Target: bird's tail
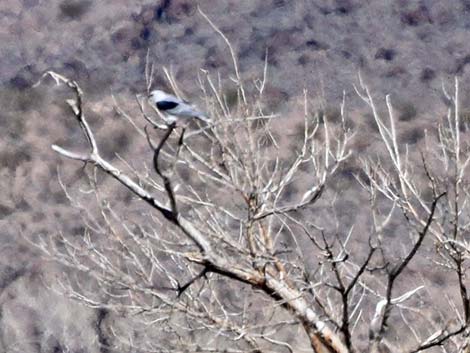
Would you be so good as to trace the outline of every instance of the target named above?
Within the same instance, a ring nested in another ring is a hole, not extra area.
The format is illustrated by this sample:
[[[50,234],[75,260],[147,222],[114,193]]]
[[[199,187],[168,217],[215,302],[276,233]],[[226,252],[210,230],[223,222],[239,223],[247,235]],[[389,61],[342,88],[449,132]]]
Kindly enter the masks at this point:
[[[204,113],[200,113],[195,117],[198,119],[208,124],[212,124],[213,123],[212,119],[205,114]]]

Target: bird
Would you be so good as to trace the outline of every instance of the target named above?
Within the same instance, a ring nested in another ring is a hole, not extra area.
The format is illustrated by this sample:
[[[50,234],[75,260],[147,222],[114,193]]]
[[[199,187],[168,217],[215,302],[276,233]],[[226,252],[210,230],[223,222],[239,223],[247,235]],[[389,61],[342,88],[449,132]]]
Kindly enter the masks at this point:
[[[192,119],[197,119],[209,124],[213,121],[203,112],[199,110],[193,105],[190,103],[180,99],[177,97],[161,90],[152,90],[148,97],[150,102],[167,117],[169,123],[188,123]]]

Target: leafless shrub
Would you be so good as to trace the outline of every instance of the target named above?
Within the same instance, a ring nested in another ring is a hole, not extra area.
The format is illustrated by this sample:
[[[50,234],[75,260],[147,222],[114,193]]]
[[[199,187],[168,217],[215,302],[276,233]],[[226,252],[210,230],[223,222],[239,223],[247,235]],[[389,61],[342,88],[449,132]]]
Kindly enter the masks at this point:
[[[142,165],[121,159],[113,163],[104,158],[94,133],[85,116],[86,106],[81,89],[76,82],[54,72],[46,73],[58,84],[66,85],[75,96],[67,102],[89,145],[87,150],[78,153],[53,144],[52,149],[63,156],[86,164],[87,186],[73,191],[59,180],[68,199],[83,217],[86,227],[81,236],[58,234],[39,237],[33,242],[43,253],[72,271],[51,285],[56,290],[93,308],[132,316],[141,332],[137,338],[117,324],[110,327],[110,337],[100,338],[111,350],[158,351],[254,351],[374,352],[397,351],[417,352],[436,347],[449,351],[466,352],[470,307],[465,279],[469,246],[469,184],[466,176],[470,153],[459,128],[458,81],[453,95],[446,94],[452,104],[445,121],[437,128],[437,139],[427,136],[418,165],[410,148],[398,143],[395,117],[390,97],[386,96],[387,118],[380,114],[367,87],[361,80],[355,92],[368,105],[388,160],[359,156],[363,169],[355,176],[369,202],[362,205],[371,213],[366,227],[340,215],[348,203],[337,204],[344,194],[330,185],[336,172],[351,155],[349,147],[353,134],[346,124],[346,101],[342,102],[336,124],[311,113],[308,92],[303,92],[304,120],[295,154],[286,156],[272,131],[272,121],[279,117],[264,114],[262,102],[266,80],[266,68],[261,79],[255,82],[256,92],[248,94],[238,68],[236,56],[228,40],[205,15],[201,13],[228,46],[235,67],[230,88],[224,87],[227,83],[205,71],[200,74],[199,81],[206,108],[215,123],[182,133],[180,128],[159,123],[158,112],[150,112],[139,97],[140,120],[120,109],[120,114],[149,145],[148,162]],[[446,290],[444,301],[435,299],[428,279],[422,278],[412,264],[426,261],[454,276]],[[149,208],[123,206],[100,187],[103,173],[117,181]],[[165,71],[169,84],[177,95],[184,96],[169,71]],[[399,229],[400,245],[392,246],[388,237]],[[222,92],[237,91],[229,99]],[[149,68],[146,72],[149,89],[151,76]],[[267,135],[273,140],[271,144],[264,143]],[[156,129],[142,128],[143,122]],[[418,257],[422,251],[431,258]]]

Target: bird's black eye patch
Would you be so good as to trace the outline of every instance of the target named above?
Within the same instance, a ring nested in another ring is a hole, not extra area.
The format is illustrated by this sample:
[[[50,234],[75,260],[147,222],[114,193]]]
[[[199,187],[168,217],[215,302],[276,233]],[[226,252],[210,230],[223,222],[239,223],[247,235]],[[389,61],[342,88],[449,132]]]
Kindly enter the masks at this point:
[[[169,110],[174,108],[178,106],[178,103],[170,101],[160,101],[156,103],[157,108],[162,111]]]

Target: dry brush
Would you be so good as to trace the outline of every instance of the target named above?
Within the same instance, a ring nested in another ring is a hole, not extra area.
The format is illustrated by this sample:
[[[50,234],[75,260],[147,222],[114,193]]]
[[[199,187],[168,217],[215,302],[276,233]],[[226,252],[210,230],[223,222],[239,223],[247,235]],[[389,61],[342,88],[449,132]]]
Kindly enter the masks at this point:
[[[313,112],[307,91],[303,97],[303,127],[293,150],[288,152],[280,127],[283,117],[265,113],[262,103],[267,71],[247,89],[237,65],[236,55],[226,37],[216,29],[229,47],[235,70],[228,83],[204,70],[199,74],[200,92],[213,124],[184,127],[159,123],[159,112],[150,110],[143,99],[137,97],[137,115],[116,107],[118,112],[148,146],[148,163],[105,159],[100,150],[100,144],[86,118],[86,101],[78,83],[54,72],[45,73],[59,84],[67,86],[74,96],[67,103],[89,146],[79,153],[53,144],[52,149],[65,158],[86,164],[88,189],[71,190],[59,179],[71,204],[79,209],[87,226],[81,238],[61,233],[39,237],[33,241],[45,254],[70,270],[51,287],[89,306],[131,316],[143,333],[137,338],[118,326],[109,328],[108,350],[125,348],[137,351],[165,351],[252,352],[277,351],[350,352],[421,351],[468,352],[469,305],[466,278],[470,228],[468,166],[470,162],[467,127],[460,121],[458,80],[448,95],[448,114],[434,131],[429,131],[419,154],[398,143],[396,119],[390,97],[386,97],[387,116],[382,116],[367,86],[360,80],[355,93],[370,109],[385,152],[379,157],[354,154],[354,132],[349,128],[346,101],[341,102],[339,121],[333,122]],[[369,225],[342,225],[334,204],[344,193],[331,190],[337,174],[348,162],[359,166],[356,184],[370,203],[362,205],[361,212],[369,214]],[[418,258],[446,272],[445,300],[432,298],[429,278],[417,284],[410,269]],[[100,172],[114,179],[141,201],[140,212],[133,213],[100,190]],[[391,244],[385,234],[400,224],[399,244]],[[175,94],[183,95],[169,71],[164,73]],[[151,89],[151,65],[147,69],[147,90]],[[237,97],[226,98],[227,84]]]

